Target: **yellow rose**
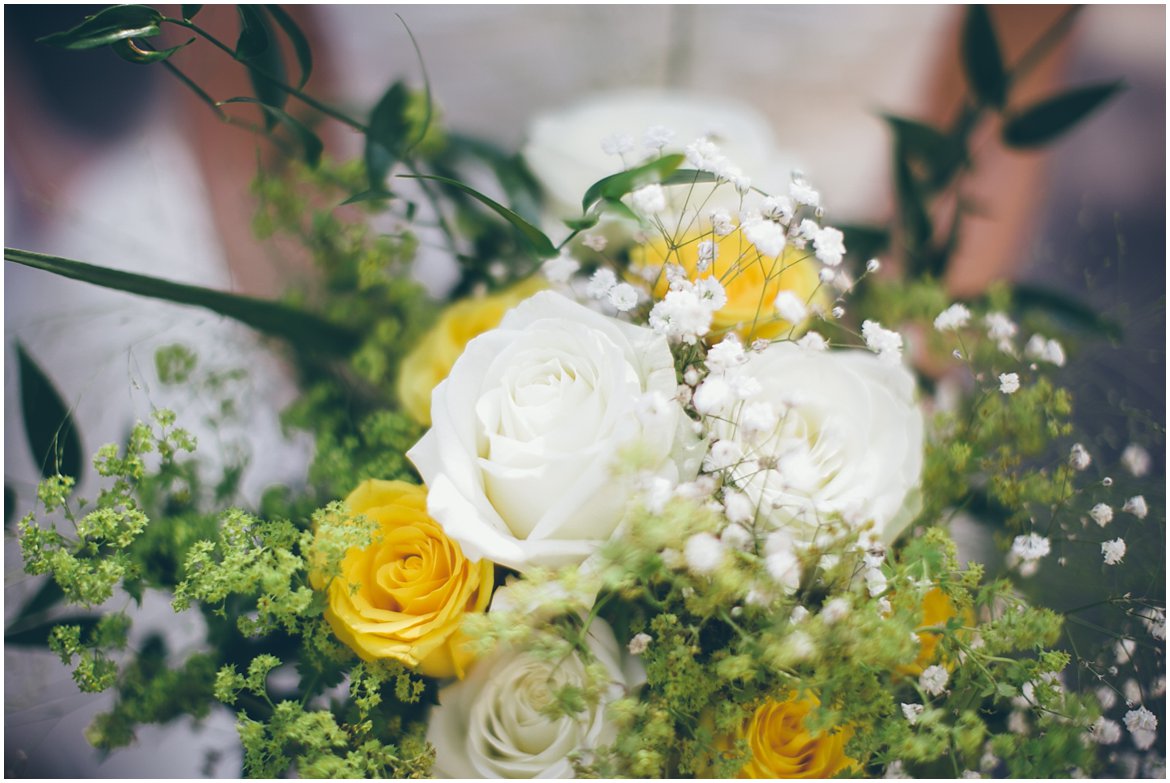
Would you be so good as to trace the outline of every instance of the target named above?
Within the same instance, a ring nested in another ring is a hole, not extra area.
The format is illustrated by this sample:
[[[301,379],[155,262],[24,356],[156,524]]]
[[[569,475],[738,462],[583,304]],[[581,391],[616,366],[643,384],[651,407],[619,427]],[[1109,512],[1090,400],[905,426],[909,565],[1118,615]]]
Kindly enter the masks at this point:
[[[819,701],[811,694],[799,700],[793,693],[784,701],[769,701],[758,707],[740,738],[747,739],[753,758],[740,770],[738,778],[827,778],[856,765],[855,761],[845,755],[844,747],[852,735],[852,728],[846,727],[831,733],[810,734],[804,725],[805,717],[819,705]]]
[[[431,393],[440,382],[444,380],[470,340],[498,325],[507,311],[544,287],[542,281],[531,279],[498,294],[459,301],[446,309],[435,325],[403,360],[399,368],[398,393],[401,404],[408,414],[422,425],[430,426]]]
[[[950,619],[958,615],[958,611],[948,596],[940,589],[936,587],[926,593],[923,599],[921,627],[944,627]],[[919,641],[919,653],[914,663],[899,668],[901,673],[917,676],[926,668],[939,662],[938,646],[942,635],[929,631],[924,631],[917,634]],[[974,625],[974,617],[969,609],[963,613],[968,625]],[[952,665],[947,661],[940,662],[949,669]]]
[[[713,276],[723,284],[727,297],[726,305],[715,313],[712,322],[712,335],[717,342],[722,332],[733,330],[746,340],[786,336],[795,326],[777,316],[773,305],[780,291],[790,291],[802,302],[809,304],[824,304],[826,297],[819,281],[819,267],[811,251],[787,246],[779,258],[765,256],[737,230],[719,239],[710,233],[687,237],[672,252],[664,238],[655,238],[631,250],[631,264],[634,269],[658,269],[666,262],[681,265],[693,281]],[[713,240],[717,249],[714,260],[705,272],[698,272],[700,241]],[[662,273],[656,280],[655,297],[665,297],[669,284]],[[798,331],[804,324],[795,324]]]
[[[341,573],[329,583],[325,616],[335,634],[365,660],[394,658],[425,675],[436,677],[462,676],[473,656],[466,648],[459,628],[465,612],[483,612],[490,601],[495,569],[490,561],[469,562],[460,549],[426,513],[426,488],[400,481],[367,480],[358,486],[344,502],[352,515],[362,515],[380,526],[371,545],[365,549],[351,548],[341,561]],[[326,588],[320,575],[312,576],[315,589]]]

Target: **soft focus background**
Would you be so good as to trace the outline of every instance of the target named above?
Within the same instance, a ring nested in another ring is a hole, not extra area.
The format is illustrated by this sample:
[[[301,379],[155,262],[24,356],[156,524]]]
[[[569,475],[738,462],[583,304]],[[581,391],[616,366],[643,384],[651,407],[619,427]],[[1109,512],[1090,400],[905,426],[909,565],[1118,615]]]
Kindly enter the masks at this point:
[[[766,117],[778,147],[823,193],[833,219],[874,221],[890,214],[889,143],[879,112],[941,119],[954,110],[958,80],[957,28],[962,9],[942,7],[660,6],[337,6],[298,8],[320,63],[308,89],[362,114],[397,77],[422,85],[417,59],[396,12],[416,35],[445,125],[518,149],[532,120],[601,91],[634,87],[674,88],[745,102]],[[129,66],[105,51],[61,54],[32,43],[34,37],[75,24],[86,8],[5,6],[5,244],[194,283],[253,293],[275,293],[299,267],[293,259],[250,241],[248,184],[257,156],[253,136],[219,124],[160,69]],[[1010,175],[985,184],[997,220],[975,226],[959,289],[1002,275],[1058,287],[1123,325],[1123,340],[1087,340],[1072,347],[1067,375],[1095,457],[1110,465],[1129,441],[1143,443],[1154,456],[1153,475],[1165,474],[1165,10],[1161,7],[1089,7],[1035,90],[1125,78],[1128,90],[1045,154],[996,160]],[[20,340],[74,406],[85,452],[123,437],[133,420],[162,405],[189,412],[198,401],[159,387],[152,367],[155,348],[180,340],[196,349],[206,369],[249,367],[251,379],[237,390],[243,425],[214,434],[197,420],[179,420],[199,433],[205,455],[220,447],[245,449],[253,456],[244,499],[273,482],[295,483],[302,477],[311,444],[282,439],[276,415],[294,393],[282,363],[247,330],[206,313],[111,293],[5,264],[5,477],[16,493],[16,517],[32,507],[37,473],[22,436],[13,344]],[[104,701],[79,695],[66,670],[49,653],[5,649],[5,772],[13,776],[236,776],[239,770],[231,716],[224,710],[205,722],[143,731],[135,747],[101,760],[81,735]],[[19,571],[19,554],[10,536],[5,543],[6,619],[37,586]],[[199,637],[196,617],[172,620],[162,598],[148,602],[147,616],[181,648]],[[224,96],[237,77],[219,69],[214,56],[181,52],[175,63],[197,69]],[[227,9],[208,7],[206,24],[232,29]],[[339,131],[329,141],[335,151],[353,150],[354,139]],[[598,128],[595,144],[611,131],[642,128]]]

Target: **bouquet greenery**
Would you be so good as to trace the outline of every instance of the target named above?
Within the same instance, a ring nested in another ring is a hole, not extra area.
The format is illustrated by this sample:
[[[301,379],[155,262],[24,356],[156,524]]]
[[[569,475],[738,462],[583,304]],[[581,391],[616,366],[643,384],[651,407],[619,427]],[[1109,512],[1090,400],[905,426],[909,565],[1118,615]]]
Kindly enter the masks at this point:
[[[260,107],[259,132],[288,152],[287,163],[256,178],[256,233],[291,238],[311,252],[320,275],[316,286],[268,302],[9,248],[5,259],[124,291],[210,309],[282,341],[302,389],[283,422],[313,435],[316,451],[302,487],[272,487],[252,509],[234,505],[244,464],[227,460],[210,476],[179,411],[161,410],[91,461],[105,488],[88,500],[73,492],[83,465],[69,413],[31,357],[22,353],[21,384],[50,423],[26,428],[44,469],[35,509],[16,525],[26,573],[48,577],[8,627],[8,644],[45,644],[69,666],[81,690],[117,694],[86,736],[103,750],[131,744],[139,725],[233,709],[247,776],[611,777],[1062,776],[1121,770],[1117,745],[1155,775],[1163,752],[1164,493],[1140,444],[1104,466],[1073,427],[1073,397],[1053,373],[1067,361],[1054,316],[1100,325],[1100,319],[1053,294],[1004,286],[955,302],[941,285],[965,209],[939,227],[935,201],[962,188],[976,131],[994,118],[1004,143],[1023,150],[1048,143],[1105,103],[1119,85],[1083,87],[1028,106],[1013,101],[1012,82],[1052,41],[1008,68],[985,10],[970,8],[963,35],[970,96],[948,129],[892,117],[898,218],[891,228],[834,227],[813,183],[797,172],[783,190],[764,193],[712,138],[676,139],[666,126],[603,141],[623,167],[591,184],[554,232],[541,187],[518,156],[441,127],[429,90],[394,83],[362,122],[303,91],[314,61],[305,35],[280,8],[243,6],[234,47],[200,27],[196,5],[171,18],[147,6],[114,6],[44,41],[70,50],[109,46],[128,61],[165,67],[223,116],[233,102]],[[215,100],[170,61],[184,45],[153,47],[165,27],[190,31],[248,69],[255,96]],[[178,656],[158,637],[129,646],[134,610],[109,607],[166,593],[176,612],[199,612],[205,629],[199,650]],[[181,343],[156,354],[158,379],[230,406],[230,388]],[[409,275],[421,234],[437,234],[460,272],[449,297],[433,302]],[[1037,600],[1030,584],[1078,566],[1098,580],[1089,606]],[[353,128],[365,139],[359,160],[333,162],[300,107]],[[958,546],[948,530],[974,518],[991,531],[999,553],[982,563]],[[294,51],[301,78],[290,82],[280,47]],[[474,188],[467,172],[487,168],[498,181]],[[883,253],[902,273],[882,271]]]

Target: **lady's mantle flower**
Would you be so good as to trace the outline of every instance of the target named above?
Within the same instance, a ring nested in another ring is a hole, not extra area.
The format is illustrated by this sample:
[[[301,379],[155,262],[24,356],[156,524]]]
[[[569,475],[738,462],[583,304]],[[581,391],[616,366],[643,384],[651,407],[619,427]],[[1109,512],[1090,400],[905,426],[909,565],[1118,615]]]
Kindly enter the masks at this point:
[[[483,612],[490,601],[494,572],[489,561],[470,562],[426,512],[426,489],[406,482],[370,480],[362,483],[344,502],[350,514],[363,516],[379,525],[374,543],[364,549],[349,549],[341,563],[341,573],[327,583],[321,574],[312,574],[313,588],[327,591],[329,602],[324,614],[335,634],[365,660],[395,659],[431,677],[461,677],[472,659],[459,628],[466,612]]]
[[[1116,565],[1122,561],[1126,552],[1126,546],[1125,542],[1121,537],[1113,540],[1104,542],[1101,545],[1102,554],[1106,565]]]
[[[946,686],[949,681],[949,674],[945,668],[939,665],[932,665],[923,670],[919,678],[919,684],[922,689],[930,695],[935,696],[941,695],[945,690]]]

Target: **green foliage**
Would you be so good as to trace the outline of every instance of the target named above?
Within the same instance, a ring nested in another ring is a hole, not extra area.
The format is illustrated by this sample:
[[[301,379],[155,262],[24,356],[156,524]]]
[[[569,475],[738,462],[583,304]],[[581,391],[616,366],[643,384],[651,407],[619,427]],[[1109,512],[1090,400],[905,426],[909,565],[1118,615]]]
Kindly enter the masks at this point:
[[[25,436],[35,462],[46,480],[57,474],[77,477],[81,475],[82,463],[80,438],[67,406],[48,377],[33,360],[18,341],[16,349],[19,370],[20,402]]]

